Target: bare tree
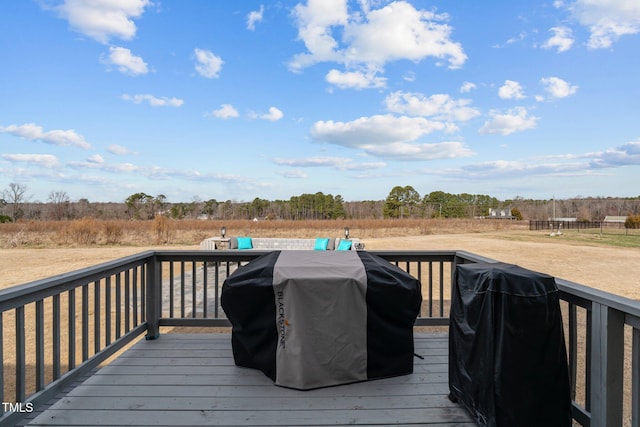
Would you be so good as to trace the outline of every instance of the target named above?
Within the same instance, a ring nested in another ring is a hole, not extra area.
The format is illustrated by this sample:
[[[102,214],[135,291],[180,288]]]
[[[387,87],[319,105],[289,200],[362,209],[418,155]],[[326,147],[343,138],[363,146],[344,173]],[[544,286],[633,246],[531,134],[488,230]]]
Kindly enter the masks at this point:
[[[22,216],[24,212],[23,213],[22,205],[26,202],[28,198],[26,194],[27,190],[27,186],[23,184],[13,183],[12,181],[7,189],[3,190],[2,197],[9,206],[9,214],[14,222]]]
[[[48,201],[52,206],[52,215],[54,220],[60,220],[69,216],[70,203],[70,199],[68,195],[65,191],[57,190],[59,191],[51,191],[48,197]]]

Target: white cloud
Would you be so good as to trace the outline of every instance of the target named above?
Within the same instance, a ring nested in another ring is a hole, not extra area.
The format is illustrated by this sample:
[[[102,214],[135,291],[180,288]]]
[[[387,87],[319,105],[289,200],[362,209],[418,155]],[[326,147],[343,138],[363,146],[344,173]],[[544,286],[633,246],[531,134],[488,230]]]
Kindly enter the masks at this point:
[[[372,144],[389,144],[395,142],[413,141],[425,135],[445,128],[444,124],[435,121],[431,121],[421,117],[398,117],[391,115],[377,115],[369,117],[362,117],[350,122],[318,121],[312,126],[311,135],[316,140],[349,147],[359,147],[366,142]]]
[[[556,49],[558,53],[564,52],[569,50],[572,46],[574,42],[573,34],[571,29],[565,26],[557,26],[559,27],[554,27],[549,30],[554,35],[548,39],[542,46],[543,48],[548,49]]]
[[[141,57],[133,55],[129,49],[121,47],[110,46],[109,50],[109,54],[107,58],[103,58],[102,62],[108,65],[113,65],[117,67],[119,71],[125,74],[135,75],[146,74],[149,72],[148,66]]]
[[[85,149],[91,148],[91,145],[85,141],[84,137],[75,132],[75,130],[55,130],[44,132],[42,127],[32,123],[20,125],[11,125],[4,127],[0,126],[0,133],[8,133],[32,141],[41,141],[45,143],[60,146],[74,146]]]
[[[117,155],[125,155],[132,154],[132,152],[126,147],[116,144],[112,144],[107,147],[107,151],[112,154]]]
[[[372,10],[366,13],[365,22],[352,24],[345,28],[345,40],[350,43],[346,55],[347,59],[382,65],[389,61],[404,59],[419,61],[427,57],[449,60],[449,68],[459,68],[463,65],[467,58],[459,44],[451,41],[450,36],[452,28],[443,22],[448,21],[448,16],[444,14],[439,15],[429,11],[417,10],[410,3],[403,1],[395,1],[380,9]]]
[[[476,89],[477,85],[471,82],[464,82],[462,86],[460,88],[460,92],[463,93],[467,93],[474,89]]]
[[[293,179],[303,179],[308,178],[308,174],[305,172],[301,170],[297,169],[293,170],[288,170],[283,172],[279,172],[279,174],[286,178]]]
[[[494,134],[509,135],[515,132],[527,130],[536,128],[538,118],[534,116],[530,116],[525,107],[516,107],[505,114],[501,114],[497,111],[490,111],[491,119],[485,122],[483,126],[479,131],[480,134]]]
[[[577,0],[567,5],[573,15],[580,23],[588,28],[591,34],[588,43],[588,47],[595,49],[600,48],[608,48],[623,35],[630,35],[640,33],[640,3],[636,0]]]
[[[136,104],[139,104],[143,102],[148,102],[150,105],[155,107],[160,106],[164,106],[179,107],[183,105],[184,101],[180,99],[173,97],[174,98],[163,97],[159,98],[149,94],[139,94],[135,95],[123,94],[121,98],[126,101],[130,101]]]
[[[388,95],[385,101],[387,110],[391,112],[416,116],[432,117],[439,120],[467,121],[481,114],[478,110],[468,106],[472,101],[465,99],[454,100],[448,94],[436,94],[426,97],[420,93],[410,93],[398,91]]]
[[[640,139],[619,146],[596,152],[550,156],[520,160],[498,160],[466,165],[457,170],[447,170],[448,176],[469,179],[511,177],[546,176],[560,177],[565,176],[590,175],[602,169],[606,169],[640,165]]]
[[[255,30],[255,25],[257,22],[261,22],[263,18],[264,9],[264,5],[260,5],[260,7],[258,11],[252,11],[248,14],[247,19],[247,29],[253,31]]]
[[[211,112],[210,116],[211,115],[218,118],[223,119],[235,118],[239,117],[239,113],[232,105],[228,104],[222,104],[220,108]]]
[[[354,163],[352,159],[341,157],[310,157],[306,158],[277,158],[273,159],[274,164],[296,167],[328,167],[339,170],[358,170],[356,171],[377,169],[385,167],[387,163],[378,162]]]
[[[333,62],[345,65],[347,73],[356,70],[364,70],[372,74],[381,72],[387,62],[405,59],[418,62],[429,57],[435,58],[438,62],[445,61],[451,69],[460,68],[467,58],[460,44],[451,40],[452,28],[447,24],[448,16],[423,10],[418,10],[408,2],[401,0],[390,3],[378,9],[373,9],[369,1],[359,1],[361,10],[350,13],[346,0],[308,0],[306,5],[298,4],[294,9],[299,39],[304,42],[307,51],[294,56],[289,64],[291,70],[297,71],[319,62]],[[337,34],[343,36],[338,40]]]
[[[386,86],[386,78],[377,77],[374,72],[362,72],[358,71],[348,72],[342,72],[333,68],[326,74],[326,81],[342,89],[347,88],[363,89],[364,88],[381,88]]]
[[[383,168],[387,165],[385,162],[365,162],[363,163],[349,163],[341,165],[338,169],[342,170],[357,171],[362,171],[375,170]]]
[[[640,138],[636,141],[629,142],[620,146],[608,149],[602,152],[590,153],[591,158],[590,165],[593,168],[605,168],[626,166],[633,165],[640,165]]]
[[[449,159],[472,156],[474,153],[461,142],[455,141],[451,142],[413,144],[400,142],[383,145],[373,145],[365,144],[360,147],[369,154],[391,159],[409,161],[413,160],[418,161],[445,159]]]
[[[150,0],[64,0],[61,4],[55,7],[60,16],[68,21],[72,29],[88,36],[102,43],[107,43],[111,37],[129,40],[134,37],[137,29],[132,19],[141,17],[146,7],[152,4]]]
[[[333,61],[341,60],[341,54],[337,52],[338,43],[333,37],[331,27],[347,25],[349,18],[347,10],[347,0],[309,0],[306,5],[301,4],[296,5],[293,12],[298,28],[298,36],[304,43],[309,53],[297,54],[290,63],[290,69],[299,70],[316,62]]]
[[[408,82],[414,82],[416,79],[416,73],[413,71],[408,71],[407,73],[403,75],[402,79]]]
[[[273,163],[280,165],[299,167],[336,167],[337,165],[344,164],[352,160],[346,158],[340,157],[308,157],[306,158],[277,158],[273,159]]]
[[[574,175],[578,173],[584,174],[585,170],[586,164],[582,163],[540,163],[529,161],[514,161],[496,160],[492,161],[466,165],[461,169],[460,174],[465,176],[469,179],[511,177],[519,177],[524,178],[528,176],[543,175],[553,176]]]
[[[8,161],[22,163],[32,164],[43,167],[48,168],[54,168],[60,165],[60,163],[56,157],[52,155],[46,154],[3,154],[2,158]]]
[[[123,163],[121,164],[111,164],[106,167],[107,170],[118,173],[123,172],[134,172],[139,170],[140,169],[137,165],[130,163]]]
[[[439,130],[448,130],[447,125],[440,122],[428,120],[422,117],[413,117],[386,115],[378,115],[369,117],[362,117],[350,122],[318,121],[312,126],[311,135],[314,140],[362,150],[371,155],[402,160],[429,160],[443,158],[452,158],[468,156],[473,153],[460,142],[447,142],[432,144],[423,144],[413,142],[423,136]]]
[[[543,78],[539,81],[544,87],[545,91],[553,98],[564,98],[574,94],[577,92],[578,86],[572,85],[565,81],[557,77],[550,77],[548,78]]]
[[[526,32],[522,32],[516,36],[509,39],[505,42],[502,44],[495,44],[491,47],[501,49],[509,45],[515,44],[520,42],[526,39],[527,37],[528,36]]]
[[[93,155],[88,158],[87,159],[88,162],[98,164],[104,164],[105,162],[104,158],[100,155],[98,154],[94,154],[96,155]]]
[[[498,94],[501,99],[521,99],[525,98],[524,91],[523,87],[519,83],[515,81],[510,80],[506,80],[503,86],[499,88]]]
[[[275,107],[269,107],[269,112],[258,116],[259,118],[271,121],[277,121],[283,118],[284,115],[282,111]]]
[[[97,170],[114,173],[130,173],[143,171],[143,169],[136,165],[131,163],[106,163],[100,154],[88,157],[85,161],[72,161],[67,163],[69,167],[76,169],[86,169]]]
[[[195,68],[198,73],[202,76],[208,78],[218,78],[224,61],[219,57],[210,51],[202,49],[197,48],[195,49],[196,63]]]

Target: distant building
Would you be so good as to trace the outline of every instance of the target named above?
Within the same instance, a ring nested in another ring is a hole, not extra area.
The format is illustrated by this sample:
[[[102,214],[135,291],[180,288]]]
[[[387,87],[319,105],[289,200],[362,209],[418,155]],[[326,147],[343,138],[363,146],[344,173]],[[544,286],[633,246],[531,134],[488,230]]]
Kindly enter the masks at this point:
[[[492,219],[512,219],[510,220],[516,219],[512,214],[510,208],[505,208],[499,209],[489,208],[489,214],[487,218]]]
[[[625,223],[627,218],[626,216],[605,216],[604,221],[602,222],[609,223]]]

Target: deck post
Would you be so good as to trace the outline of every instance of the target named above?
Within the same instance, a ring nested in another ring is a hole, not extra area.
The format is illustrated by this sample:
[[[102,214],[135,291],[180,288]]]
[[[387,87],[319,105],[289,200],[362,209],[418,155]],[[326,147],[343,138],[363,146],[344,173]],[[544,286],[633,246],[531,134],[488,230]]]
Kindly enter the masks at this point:
[[[632,400],[632,427],[640,427],[640,403],[638,398],[640,395],[640,328],[635,328],[633,331],[632,346],[632,397],[635,396],[635,400]]]
[[[159,322],[161,311],[161,271],[160,273],[161,264],[156,255],[153,255],[147,264],[146,285],[146,307],[147,333],[144,339],[151,340],[159,338]]]
[[[591,376],[592,380],[591,389],[591,427],[622,426],[623,404],[624,346],[624,313],[602,304],[594,302],[592,306],[593,319],[591,357]]]

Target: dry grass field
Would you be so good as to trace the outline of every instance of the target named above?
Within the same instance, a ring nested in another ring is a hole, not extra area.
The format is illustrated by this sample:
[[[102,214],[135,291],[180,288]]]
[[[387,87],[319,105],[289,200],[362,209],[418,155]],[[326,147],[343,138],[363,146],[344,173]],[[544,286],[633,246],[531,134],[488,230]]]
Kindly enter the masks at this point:
[[[640,299],[640,280],[634,270],[640,263],[640,236],[612,236],[572,231],[567,231],[561,236],[552,237],[542,231],[529,231],[527,222],[479,220],[340,220],[318,221],[172,221],[164,219],[150,221],[97,221],[88,219],[75,221],[17,223],[0,225],[0,289],[93,265],[150,249],[197,249],[200,241],[207,237],[219,235],[220,226],[225,225],[228,235],[262,237],[292,237],[309,238],[321,236],[342,237],[344,228],[350,227],[350,236],[360,238],[369,250],[382,249],[413,250],[418,249],[451,249],[464,250],[545,273],[634,299]]]

